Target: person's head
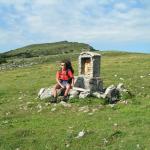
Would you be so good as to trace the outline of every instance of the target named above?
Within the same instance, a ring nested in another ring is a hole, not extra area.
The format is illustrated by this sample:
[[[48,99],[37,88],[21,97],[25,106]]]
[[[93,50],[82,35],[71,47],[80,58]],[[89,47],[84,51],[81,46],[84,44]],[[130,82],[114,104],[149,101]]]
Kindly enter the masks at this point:
[[[70,60],[68,58],[66,61],[65,59],[66,68],[70,70],[71,70],[72,73],[74,73],[74,69],[73,68]]]
[[[61,61],[60,65],[61,69],[65,69],[66,68],[66,64],[65,61]]]

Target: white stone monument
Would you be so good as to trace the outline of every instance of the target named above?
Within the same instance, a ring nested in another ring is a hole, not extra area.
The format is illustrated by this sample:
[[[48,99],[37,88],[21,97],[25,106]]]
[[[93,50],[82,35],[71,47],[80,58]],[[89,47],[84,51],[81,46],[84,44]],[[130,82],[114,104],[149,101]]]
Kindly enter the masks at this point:
[[[100,77],[100,69],[101,59],[101,55],[97,53],[91,52],[87,51],[89,52],[82,52],[79,57],[78,63],[78,71],[79,75],[78,76],[75,83],[74,88],[77,88],[83,90],[92,92],[99,91],[99,92],[103,90],[103,83]]]

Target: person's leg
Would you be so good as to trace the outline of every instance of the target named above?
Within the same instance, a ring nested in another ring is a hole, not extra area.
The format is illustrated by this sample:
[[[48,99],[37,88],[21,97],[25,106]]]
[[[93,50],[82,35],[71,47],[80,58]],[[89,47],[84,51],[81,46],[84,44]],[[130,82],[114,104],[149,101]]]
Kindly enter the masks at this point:
[[[57,95],[57,89],[60,89],[62,87],[58,84],[56,84],[53,89],[52,94],[55,98]]]
[[[66,97],[67,97],[69,92],[71,88],[71,85],[69,84],[66,85],[66,89],[64,95]]]

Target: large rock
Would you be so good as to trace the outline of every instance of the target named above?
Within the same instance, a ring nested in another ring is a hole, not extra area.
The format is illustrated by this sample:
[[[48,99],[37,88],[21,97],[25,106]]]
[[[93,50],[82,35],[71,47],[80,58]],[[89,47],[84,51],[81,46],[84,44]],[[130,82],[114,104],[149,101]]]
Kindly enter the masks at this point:
[[[79,94],[79,98],[83,99],[90,96],[90,92],[88,91],[84,91],[86,92],[82,92]]]
[[[123,83],[119,83],[117,86],[117,88],[120,92],[125,91],[126,91],[125,87],[124,87]]]
[[[84,78],[82,76],[80,77],[76,77],[76,78],[75,82],[74,87],[85,88],[84,82]]]
[[[127,89],[124,87],[123,83],[119,83],[117,86],[117,90],[119,90],[120,96],[120,97],[122,100],[126,100],[132,97],[133,96],[131,92]]]
[[[51,96],[51,94],[52,88],[41,88],[38,94],[38,97],[42,100],[48,98],[52,97]]]
[[[120,95],[119,90],[115,87],[117,86],[112,85],[110,86],[106,89],[106,90],[104,94],[104,98],[109,99],[107,100],[111,103],[113,103],[118,100],[119,100]]]
[[[69,99],[76,98],[80,97],[79,96],[79,94],[80,92],[76,90],[72,89],[71,89],[69,93],[70,94]]]
[[[92,93],[92,97],[93,96],[97,98],[104,98],[105,97],[104,93],[102,94],[99,92],[96,92]]]

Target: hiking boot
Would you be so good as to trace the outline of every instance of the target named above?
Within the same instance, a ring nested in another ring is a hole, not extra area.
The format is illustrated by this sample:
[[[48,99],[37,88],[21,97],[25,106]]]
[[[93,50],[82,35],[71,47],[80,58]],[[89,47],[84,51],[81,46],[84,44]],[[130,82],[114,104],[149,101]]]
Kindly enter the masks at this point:
[[[56,97],[52,97],[50,100],[51,103],[56,103],[57,102],[57,98]]]
[[[63,97],[62,101],[67,102],[68,100],[68,96],[63,96]]]

